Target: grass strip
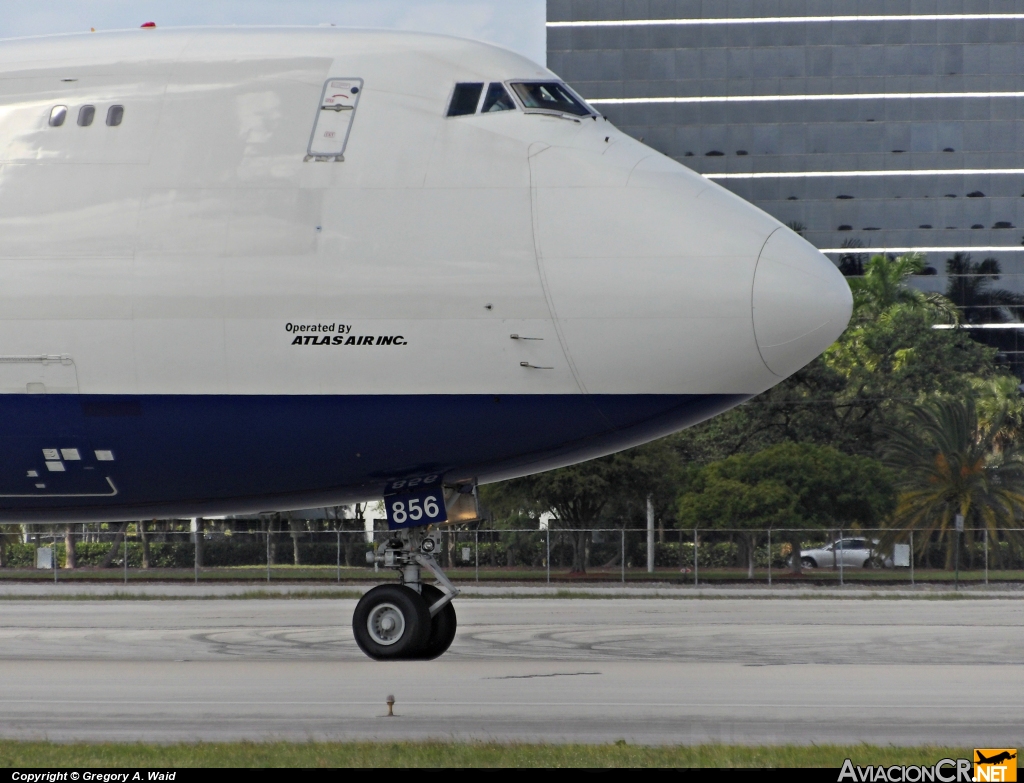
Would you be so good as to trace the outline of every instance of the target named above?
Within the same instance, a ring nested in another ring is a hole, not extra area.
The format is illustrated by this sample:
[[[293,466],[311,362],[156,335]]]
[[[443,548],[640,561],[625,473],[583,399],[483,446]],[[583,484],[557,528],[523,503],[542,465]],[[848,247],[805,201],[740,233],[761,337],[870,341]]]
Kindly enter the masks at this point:
[[[982,593],[922,593],[918,594],[852,593],[845,595],[804,593],[763,595],[745,594],[739,596],[698,594],[681,591],[673,593],[649,593],[637,595],[627,594],[585,593],[581,591],[561,590],[554,593],[505,593],[496,595],[463,593],[460,600],[474,599],[537,598],[586,599],[616,600],[621,599],[666,599],[700,601],[921,601],[966,601],[975,600],[996,601],[1000,600],[1019,601],[1022,596],[1002,594],[988,595]]]
[[[342,566],[339,572],[336,566],[304,566],[276,565],[271,569],[273,580],[344,583],[379,580],[381,574],[370,568]],[[911,584],[908,569],[874,569],[846,568],[843,580],[848,584],[891,587]],[[250,582],[258,584],[266,581],[266,566],[209,566],[199,569],[200,581],[213,583]],[[839,585],[840,571],[829,568],[807,569],[799,576],[794,576],[786,569],[773,569],[775,585],[817,586]],[[543,584],[547,582],[547,573],[542,569],[507,567],[488,568],[479,570],[479,583],[516,582]],[[765,584],[768,576],[766,569],[758,569],[753,580],[747,579],[747,571],[727,568],[700,568],[700,584],[720,584],[740,587],[746,584]],[[693,583],[692,573],[682,574],[676,569],[659,568],[652,574],[640,569],[626,570],[624,583],[638,585],[661,583],[689,586]],[[133,566],[128,569],[128,582],[192,582],[196,575],[193,568],[164,568],[140,569]],[[89,567],[59,570],[58,582],[106,583],[123,581],[123,570],[116,566],[104,569]],[[589,573],[573,575],[561,568],[551,571],[551,582],[569,585],[582,585],[622,581],[621,571],[614,569],[592,569]],[[53,582],[53,572],[46,569],[0,568],[0,581],[21,582]],[[956,578],[954,571],[918,568],[915,574],[916,582],[924,584],[953,584]],[[989,572],[990,583],[1024,583],[1024,569],[994,569]],[[477,582],[477,575],[473,568],[454,566],[445,569],[449,577],[459,582]],[[982,584],[985,580],[985,571],[964,569],[960,574],[960,584]]]
[[[752,768],[796,767],[839,768],[847,757],[856,765],[932,765],[942,758],[971,758],[972,749],[935,746],[902,747],[865,745],[753,746],[714,744],[687,746],[640,746],[619,742],[598,745],[461,742],[264,742],[148,744],[140,743],[72,743],[0,741],[0,768],[134,768],[233,767],[333,768],[338,767],[566,767],[614,768],[629,767]]]

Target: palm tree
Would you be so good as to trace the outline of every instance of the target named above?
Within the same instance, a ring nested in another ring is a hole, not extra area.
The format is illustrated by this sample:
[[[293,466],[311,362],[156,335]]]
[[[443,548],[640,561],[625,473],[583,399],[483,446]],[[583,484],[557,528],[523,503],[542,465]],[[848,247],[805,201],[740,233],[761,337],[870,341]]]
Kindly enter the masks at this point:
[[[994,422],[1001,422],[995,443],[997,450],[1001,451],[1014,443],[1024,441],[1024,397],[1021,393],[1020,379],[1013,375],[1006,374],[987,378],[977,377],[971,381],[972,392],[975,396],[977,412],[980,426],[983,430],[991,427]]]
[[[915,542],[919,551],[923,551],[933,536],[947,543],[945,567],[951,569],[956,549],[955,516],[964,515],[966,543],[973,543],[976,528],[987,530],[990,538],[997,540],[1000,528],[1014,527],[1018,515],[1024,508],[1024,461],[1014,448],[998,448],[1004,414],[997,414],[987,426],[980,424],[973,399],[962,400],[939,400],[910,409],[911,426],[889,430],[889,446],[884,460],[897,474],[898,501],[893,520],[894,528],[924,532]],[[1007,536],[1017,540],[1019,534],[1007,532]]]
[[[968,323],[1003,322],[1019,320],[1024,313],[1024,296],[1005,289],[991,287],[993,282],[999,280],[1001,270],[999,261],[994,258],[987,258],[980,262],[973,262],[970,253],[956,253],[945,262],[948,279],[946,296],[960,308],[964,321]]]
[[[863,242],[858,239],[845,239],[841,245],[845,252],[840,256],[838,265],[841,273],[847,277],[858,277],[864,275],[864,265],[867,255],[862,252],[855,252],[859,249],[863,248]]]
[[[908,286],[907,281],[913,275],[923,273],[925,266],[924,255],[920,253],[909,253],[891,259],[881,254],[873,256],[868,262],[861,277],[849,279],[849,283],[853,293],[856,312],[869,319],[883,317],[897,306],[921,311],[930,315],[938,321],[956,323],[960,320],[957,308],[950,300],[940,294],[923,292]]]
[[[1024,295],[1002,288],[993,288],[993,283],[999,279],[1001,271],[999,260],[989,257],[979,263],[973,262],[969,253],[956,253],[945,263],[948,276],[947,296],[960,308],[964,321],[971,324],[1015,322],[1024,318]],[[1018,352],[1018,335],[1016,330],[972,330],[971,337],[981,343],[997,349],[1013,371],[1020,374],[1023,368],[1021,356]]]

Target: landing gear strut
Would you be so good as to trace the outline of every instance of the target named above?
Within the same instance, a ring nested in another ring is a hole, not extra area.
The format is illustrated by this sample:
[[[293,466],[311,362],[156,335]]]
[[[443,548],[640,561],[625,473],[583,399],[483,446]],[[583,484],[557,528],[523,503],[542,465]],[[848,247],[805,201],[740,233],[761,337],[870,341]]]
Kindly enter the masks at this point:
[[[450,601],[460,593],[442,571],[433,556],[440,543],[440,534],[421,527],[394,532],[386,544],[367,556],[368,561],[399,571],[401,584],[380,585],[367,592],[358,602],[353,618],[353,630],[357,644],[370,657],[377,660],[430,660],[443,654],[452,643],[456,630],[456,613]],[[429,570],[444,589],[421,583],[421,568]]]

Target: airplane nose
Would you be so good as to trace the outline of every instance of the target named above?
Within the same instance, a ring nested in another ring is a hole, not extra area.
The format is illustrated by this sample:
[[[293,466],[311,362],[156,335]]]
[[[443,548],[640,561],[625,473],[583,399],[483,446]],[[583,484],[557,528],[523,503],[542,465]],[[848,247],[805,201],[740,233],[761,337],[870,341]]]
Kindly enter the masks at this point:
[[[842,334],[852,314],[852,293],[843,276],[828,259],[804,239],[787,228],[778,228],[768,239],[761,251],[755,271],[752,293],[752,313],[755,338],[763,362],[772,373],[781,377],[789,376],[818,356]]]

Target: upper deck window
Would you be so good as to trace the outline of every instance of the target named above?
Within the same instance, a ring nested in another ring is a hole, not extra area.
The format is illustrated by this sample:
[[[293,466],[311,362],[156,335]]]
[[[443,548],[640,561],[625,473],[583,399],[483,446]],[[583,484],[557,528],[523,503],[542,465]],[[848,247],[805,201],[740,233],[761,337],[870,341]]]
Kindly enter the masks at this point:
[[[557,82],[516,82],[511,85],[527,110],[541,110],[580,116],[591,116],[592,112],[577,98],[570,92],[565,84]]]
[[[457,83],[447,113],[448,117],[475,114],[484,85],[480,83]]]
[[[481,113],[501,111],[515,110],[515,104],[503,85],[497,82],[493,82],[489,86],[481,109]]]
[[[82,127],[87,127],[91,125],[94,119],[95,113],[95,107],[91,105],[83,105],[80,109],[78,116],[77,124]]]
[[[49,125],[53,127],[59,127],[63,125],[67,115],[67,106],[59,105],[52,108],[49,119]]]
[[[124,114],[124,107],[120,105],[112,105],[108,110],[106,120],[106,124],[109,126],[119,126],[122,122]]]

